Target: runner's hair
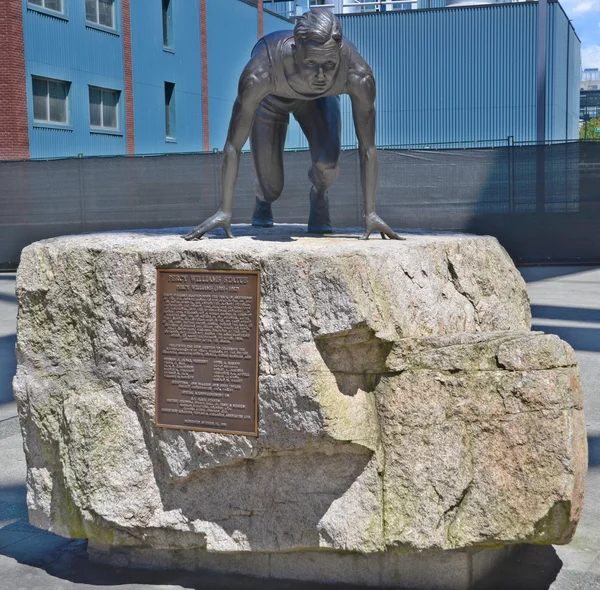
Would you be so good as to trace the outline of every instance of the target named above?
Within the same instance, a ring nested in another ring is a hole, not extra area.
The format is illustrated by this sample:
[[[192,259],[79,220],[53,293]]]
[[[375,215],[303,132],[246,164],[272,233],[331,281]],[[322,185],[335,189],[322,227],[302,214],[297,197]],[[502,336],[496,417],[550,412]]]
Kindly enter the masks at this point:
[[[294,29],[294,36],[297,42],[304,43],[302,42],[312,41],[323,45],[331,40],[333,40],[339,44],[342,39],[342,27],[337,17],[331,11],[324,9],[312,9],[298,18],[297,22]]]

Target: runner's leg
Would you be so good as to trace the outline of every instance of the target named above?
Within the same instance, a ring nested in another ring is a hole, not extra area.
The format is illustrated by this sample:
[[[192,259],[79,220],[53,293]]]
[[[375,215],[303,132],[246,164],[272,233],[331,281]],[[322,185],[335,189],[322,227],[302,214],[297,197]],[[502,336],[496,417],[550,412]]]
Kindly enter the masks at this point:
[[[257,112],[250,137],[250,141],[256,175],[255,185],[256,205],[253,215],[252,224],[259,227],[271,227],[274,223],[270,204],[278,199],[282,192],[284,183],[283,153],[289,118],[289,115],[275,115],[261,103]]]
[[[336,95],[305,102],[294,114],[307,138],[310,149],[312,163],[309,173],[309,178],[313,185],[310,194],[311,207],[308,224],[308,231],[312,233],[331,233],[332,229],[329,213],[328,195],[327,191],[339,175],[339,161],[341,141],[341,123],[340,100]]]

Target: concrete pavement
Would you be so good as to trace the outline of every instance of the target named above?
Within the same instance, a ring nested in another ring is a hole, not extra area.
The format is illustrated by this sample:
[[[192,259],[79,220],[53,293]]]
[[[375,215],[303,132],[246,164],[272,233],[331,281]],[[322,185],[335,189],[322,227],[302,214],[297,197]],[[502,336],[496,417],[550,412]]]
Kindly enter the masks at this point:
[[[294,590],[333,587],[292,582],[270,582],[235,576],[218,576],[204,573],[158,572],[114,568],[88,563],[84,541],[64,539],[28,525],[25,495],[25,461],[11,383],[15,368],[16,299],[14,295],[14,274],[0,274],[0,590],[63,590],[117,587],[121,590],[239,589]],[[522,267],[521,271],[528,284],[534,318],[533,329],[556,334],[574,346],[581,370],[590,456],[584,511],[576,536],[570,546],[558,547],[529,546],[524,548],[490,578],[482,590],[600,590],[600,267]]]

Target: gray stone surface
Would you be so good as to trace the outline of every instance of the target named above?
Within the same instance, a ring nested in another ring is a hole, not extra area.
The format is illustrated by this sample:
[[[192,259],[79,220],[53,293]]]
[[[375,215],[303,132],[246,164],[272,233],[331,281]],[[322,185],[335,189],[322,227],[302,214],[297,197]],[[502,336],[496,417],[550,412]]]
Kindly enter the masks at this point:
[[[580,509],[586,458],[580,388],[571,349],[554,337],[528,333],[530,322],[528,299],[522,279],[495,239],[450,235],[414,235],[401,244],[377,240],[358,242],[355,237],[305,238],[288,227],[277,241],[263,240],[260,233],[236,239],[188,243],[169,233],[115,233],[55,239],[35,244],[24,251],[16,289],[21,303],[16,388],[28,459],[28,502],[32,523],[67,535],[88,537],[99,547],[152,547],[197,552],[271,552],[313,549],[369,552],[438,549],[523,542],[566,542],[573,533]],[[260,435],[258,439],[154,428],[155,267],[260,269],[262,274],[260,369]]]
[[[142,567],[157,570],[169,567],[181,570],[206,570],[220,574],[232,574],[260,578],[269,578],[272,584],[275,580],[316,581],[328,588],[342,584],[351,584],[361,588],[382,587],[416,590],[471,590],[486,580],[498,566],[507,562],[513,553],[517,553],[522,546],[512,545],[496,549],[470,549],[439,552],[427,551],[400,555],[391,552],[366,554],[346,552],[316,551],[299,551],[268,553],[213,553],[200,550],[157,550],[150,548],[124,548],[103,547],[91,542],[87,550],[94,563],[125,567]]]
[[[589,330],[598,330],[600,304],[597,297],[600,287],[600,269],[592,267],[520,267],[520,271],[527,282],[533,308],[533,325],[548,332],[570,328],[569,343],[575,349],[581,373],[586,421],[590,442],[589,464],[584,507],[575,537],[569,545],[557,546],[528,545],[516,552],[498,568],[494,568],[477,586],[478,590],[600,590],[600,572],[591,569],[593,563],[600,564],[600,545],[595,537],[600,529],[600,459],[600,446],[594,444],[600,432],[599,353],[590,349],[590,345],[598,346],[600,340],[587,337]],[[242,576],[189,572],[124,569],[88,562],[84,543],[61,538],[62,544],[52,550],[41,544],[30,544],[28,535],[19,541],[0,548],[0,567],[3,585],[12,590],[61,590],[65,588],[102,588],[117,586],[123,590],[194,588],[259,590],[315,590],[324,586],[312,583],[254,579]],[[17,432],[4,438],[0,431],[0,455],[3,459],[0,471],[0,513],[12,515],[0,523],[0,529],[25,526],[27,515],[25,495],[25,461],[14,403],[11,395],[8,400],[14,408],[11,420],[17,424]],[[0,274],[0,292],[5,295],[6,304],[0,317],[0,324],[4,334],[15,337],[16,299],[14,295],[14,273]],[[13,370],[0,371],[0,384],[10,393]],[[6,358],[3,366],[14,366],[14,348],[0,351]],[[439,553],[435,552],[429,554],[434,563],[438,562]],[[38,535],[47,533],[31,527]],[[16,488],[9,480],[18,482]],[[326,584],[328,590],[336,586]]]

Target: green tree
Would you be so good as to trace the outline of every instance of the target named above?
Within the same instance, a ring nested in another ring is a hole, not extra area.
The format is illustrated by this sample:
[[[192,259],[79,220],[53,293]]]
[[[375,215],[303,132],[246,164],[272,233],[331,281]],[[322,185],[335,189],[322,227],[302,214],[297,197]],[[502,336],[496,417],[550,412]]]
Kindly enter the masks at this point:
[[[596,140],[600,140],[600,117],[591,119],[583,124],[580,129],[580,139]]]

